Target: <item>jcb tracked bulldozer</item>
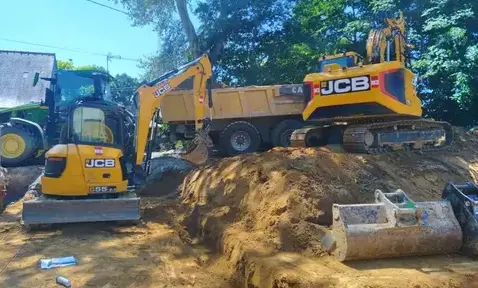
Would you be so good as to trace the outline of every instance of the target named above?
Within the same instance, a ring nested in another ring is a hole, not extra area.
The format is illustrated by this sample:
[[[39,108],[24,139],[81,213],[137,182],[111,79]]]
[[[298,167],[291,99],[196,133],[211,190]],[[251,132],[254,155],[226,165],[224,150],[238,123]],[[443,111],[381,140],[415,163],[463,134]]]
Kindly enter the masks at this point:
[[[414,80],[415,76],[408,66],[406,54],[405,31],[405,22],[402,14],[398,19],[386,19],[387,28],[377,30],[372,30],[367,41],[367,56],[365,60],[354,51],[332,56],[324,56],[319,63],[319,72],[306,75],[304,82],[304,92],[306,96],[306,106],[302,114],[304,121],[317,123],[319,124],[294,131],[291,137],[291,146],[302,147],[320,146],[330,144],[342,144],[346,151],[361,153],[378,153],[396,150],[430,150],[442,148],[451,144],[453,139],[452,127],[447,123],[421,118],[422,114],[421,102],[417,95]]]
[[[74,103],[70,108],[67,131],[63,135],[61,144],[55,146],[46,153],[45,175],[41,178],[41,196],[36,199],[24,202],[22,220],[24,225],[81,222],[112,221],[134,221],[140,219],[140,200],[134,191],[143,181],[148,172],[156,130],[156,124],[163,96],[189,78],[194,77],[194,86],[197,136],[191,150],[178,158],[197,164],[203,164],[207,159],[211,142],[208,135],[208,122],[204,118],[203,104],[206,96],[206,84],[212,73],[211,64],[207,54],[138,88],[136,97],[138,112],[136,119],[122,107],[110,105],[104,100],[81,100]]]

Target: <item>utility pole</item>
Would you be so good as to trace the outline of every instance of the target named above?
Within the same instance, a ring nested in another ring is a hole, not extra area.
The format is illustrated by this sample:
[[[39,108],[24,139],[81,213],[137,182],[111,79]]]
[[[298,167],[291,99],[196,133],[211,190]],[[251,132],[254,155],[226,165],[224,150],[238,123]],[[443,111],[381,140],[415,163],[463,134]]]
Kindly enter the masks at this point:
[[[109,63],[110,63],[112,59],[116,59],[120,60],[123,58],[119,55],[114,55],[110,52],[109,52],[106,57],[107,63],[107,73],[109,73]]]

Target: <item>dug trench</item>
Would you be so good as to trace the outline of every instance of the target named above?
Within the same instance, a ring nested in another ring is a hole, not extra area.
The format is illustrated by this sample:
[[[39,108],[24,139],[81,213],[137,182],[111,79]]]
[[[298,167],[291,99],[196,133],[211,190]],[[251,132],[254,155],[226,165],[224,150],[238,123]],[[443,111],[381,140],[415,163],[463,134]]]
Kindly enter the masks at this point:
[[[234,285],[247,287],[478,287],[478,262],[459,254],[377,260],[366,260],[341,263],[322,249],[320,241],[332,224],[332,204],[374,203],[373,195],[376,188],[389,193],[401,188],[415,201],[438,201],[446,182],[478,181],[478,138],[457,129],[455,144],[445,151],[421,153],[402,152],[380,155],[359,155],[340,153],[332,153],[327,149],[312,149],[276,148],[264,153],[247,155],[224,159],[192,171],[185,178],[180,194],[181,208],[175,213],[176,227],[187,231],[186,241],[204,243],[222,256],[211,265],[223,271],[229,271],[229,279]]]

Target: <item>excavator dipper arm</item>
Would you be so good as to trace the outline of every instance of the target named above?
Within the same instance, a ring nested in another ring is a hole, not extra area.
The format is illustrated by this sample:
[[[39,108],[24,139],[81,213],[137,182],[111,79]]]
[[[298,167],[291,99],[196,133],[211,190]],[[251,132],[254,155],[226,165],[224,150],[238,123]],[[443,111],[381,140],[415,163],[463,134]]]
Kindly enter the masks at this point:
[[[138,110],[135,145],[136,158],[135,162],[136,166],[140,166],[143,162],[147,143],[148,143],[148,133],[151,126],[151,122],[156,111],[160,108],[162,101],[167,94],[189,78],[194,76],[194,97],[195,115],[196,131],[200,130],[203,126],[204,110],[204,103],[206,96],[206,90],[207,80],[211,77],[212,69],[210,61],[207,55],[204,55],[199,58],[161,76],[155,80],[138,88],[137,92]]]

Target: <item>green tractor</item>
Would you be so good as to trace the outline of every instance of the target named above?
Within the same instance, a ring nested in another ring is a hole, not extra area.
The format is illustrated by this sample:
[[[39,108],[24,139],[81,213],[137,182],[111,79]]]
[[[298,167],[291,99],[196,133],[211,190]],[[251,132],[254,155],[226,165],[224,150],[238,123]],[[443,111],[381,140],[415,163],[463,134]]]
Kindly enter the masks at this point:
[[[80,99],[104,99],[109,97],[109,84],[112,78],[108,73],[94,70],[59,70],[54,78],[40,78],[38,73],[35,73],[34,86],[41,80],[51,82],[50,88],[46,88],[45,99],[35,103],[29,103],[10,108],[0,109],[0,165],[12,167],[38,163],[42,161],[42,157],[49,148],[58,143],[67,118],[68,105]]]

